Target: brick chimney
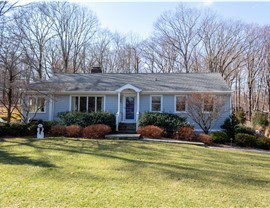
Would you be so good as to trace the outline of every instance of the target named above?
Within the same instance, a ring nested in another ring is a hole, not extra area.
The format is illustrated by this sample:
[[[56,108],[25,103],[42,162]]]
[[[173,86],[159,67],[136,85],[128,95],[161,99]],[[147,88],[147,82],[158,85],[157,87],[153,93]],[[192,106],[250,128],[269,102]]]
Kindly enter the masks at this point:
[[[92,73],[102,73],[102,71],[101,67],[92,67],[91,72]]]

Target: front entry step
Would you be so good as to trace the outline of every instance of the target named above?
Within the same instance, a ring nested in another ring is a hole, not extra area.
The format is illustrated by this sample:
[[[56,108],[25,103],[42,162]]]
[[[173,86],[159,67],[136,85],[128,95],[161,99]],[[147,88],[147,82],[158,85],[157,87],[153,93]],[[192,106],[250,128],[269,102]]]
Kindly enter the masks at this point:
[[[106,135],[105,138],[108,139],[123,139],[132,140],[136,140],[141,139],[141,135],[139,134],[108,134],[110,135]]]
[[[136,134],[136,123],[119,123],[118,129],[118,133],[127,134]]]

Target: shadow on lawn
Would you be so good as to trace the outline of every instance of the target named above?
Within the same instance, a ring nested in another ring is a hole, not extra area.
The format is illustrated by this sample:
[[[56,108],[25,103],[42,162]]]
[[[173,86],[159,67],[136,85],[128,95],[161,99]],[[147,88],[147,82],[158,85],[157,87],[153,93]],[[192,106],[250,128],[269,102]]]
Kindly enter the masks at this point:
[[[46,161],[40,160],[33,160],[28,157],[24,156],[17,156],[7,152],[8,151],[0,150],[0,163],[5,164],[26,165],[24,164],[29,165],[43,167],[56,167],[55,165],[50,163]]]
[[[153,172],[164,175],[174,181],[183,180],[200,181],[206,184],[213,183],[221,184],[232,187],[240,185],[248,185],[250,188],[266,186],[270,183],[269,177],[260,177],[256,175],[256,171],[251,170],[262,167],[266,169],[270,169],[270,165],[264,161],[269,156],[261,155],[256,155],[256,163],[249,160],[255,157],[255,154],[245,155],[242,153],[224,153],[206,149],[202,151],[201,147],[174,146],[165,144],[156,144],[154,147],[150,144],[139,141],[115,141],[60,139],[48,139],[40,143],[35,140],[24,141],[23,143],[18,143],[18,145],[27,145],[39,149],[61,151],[77,154],[86,154],[106,159],[119,160],[124,162],[122,167],[114,168],[110,170],[121,171],[125,171],[125,174],[135,176],[146,172],[143,170],[146,168]],[[17,162],[19,158],[7,154],[6,158],[10,157]],[[245,170],[241,170],[241,167],[249,167],[252,166],[252,169]],[[238,161],[239,157],[245,157],[245,160]],[[0,153],[0,163],[2,161],[1,152]],[[29,163],[34,165],[30,159]],[[171,148],[169,152],[167,148]]]

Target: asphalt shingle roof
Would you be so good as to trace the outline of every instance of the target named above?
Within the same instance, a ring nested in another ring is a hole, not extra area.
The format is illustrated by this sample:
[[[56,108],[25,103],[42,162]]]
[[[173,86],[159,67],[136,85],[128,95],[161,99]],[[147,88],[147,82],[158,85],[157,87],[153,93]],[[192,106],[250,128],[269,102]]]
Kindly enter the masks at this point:
[[[57,74],[46,81],[42,82],[32,83],[30,86],[30,90],[38,90],[45,91],[50,89],[58,89],[55,91],[66,91],[64,92],[73,91],[114,91],[122,87],[127,84],[130,84],[144,91],[153,91],[168,92],[177,91],[182,92],[186,91],[191,92],[195,91],[210,92],[224,91],[228,92],[231,91],[227,84],[219,73],[162,73],[156,74],[144,73],[139,74]]]

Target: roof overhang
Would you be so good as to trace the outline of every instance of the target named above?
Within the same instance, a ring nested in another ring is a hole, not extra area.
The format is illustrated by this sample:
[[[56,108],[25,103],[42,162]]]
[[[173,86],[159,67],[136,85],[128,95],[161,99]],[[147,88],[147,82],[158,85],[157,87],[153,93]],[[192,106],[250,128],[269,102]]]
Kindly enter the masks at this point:
[[[130,84],[127,84],[123,86],[122,87],[115,90],[117,93],[118,91],[118,93],[123,91],[126,90],[130,89],[133,90],[138,93],[139,92],[143,91],[142,90]]]

